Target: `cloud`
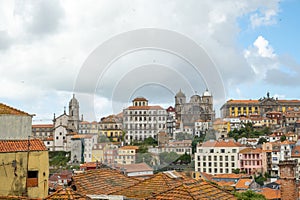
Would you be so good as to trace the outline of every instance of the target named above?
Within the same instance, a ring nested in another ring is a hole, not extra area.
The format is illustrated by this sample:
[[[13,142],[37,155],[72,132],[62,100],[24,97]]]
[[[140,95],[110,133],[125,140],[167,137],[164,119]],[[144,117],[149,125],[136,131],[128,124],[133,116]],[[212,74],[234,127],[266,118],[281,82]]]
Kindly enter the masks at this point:
[[[252,43],[254,44],[247,48],[249,49],[244,50],[244,56],[247,61],[249,65],[253,70],[256,76],[259,80],[261,80],[265,78],[268,71],[274,69],[278,68],[279,64],[278,57],[274,52],[273,48],[272,47],[266,39],[262,36],[258,36],[256,40]]]
[[[250,16],[250,20],[251,22],[252,28],[256,28],[260,26],[267,25],[272,25],[276,23],[276,18],[278,11],[277,9],[267,9],[262,11],[260,10],[259,12],[255,13]]]
[[[45,103],[47,98],[57,103],[54,99],[64,99],[73,92],[73,87],[80,69],[88,55],[103,42],[116,35],[128,31],[148,27],[175,31],[190,38],[203,47],[215,64],[222,78],[226,88],[231,88],[238,84],[254,81],[259,73],[265,74],[260,79],[277,76],[277,74],[270,75],[271,70],[277,69],[278,57],[265,38],[259,37],[252,46],[247,49],[244,55],[242,49],[238,46],[236,37],[239,33],[238,19],[242,16],[248,16],[253,28],[274,24],[279,11],[278,6],[278,1],[242,1],[238,0],[228,1],[219,0],[213,1],[156,1],[104,1],[75,1],[71,0],[61,1],[56,0],[40,1],[27,1],[17,0],[0,6],[0,23],[0,66],[1,80],[5,83],[4,88],[8,91],[25,87],[23,95],[25,99],[35,98],[40,102],[39,111],[35,112],[52,113],[51,109],[59,110],[57,105],[50,107]],[[158,52],[135,54],[126,56],[114,65],[123,66],[122,70],[117,67],[107,74],[105,85],[105,93],[96,93],[97,98],[95,104],[97,115],[109,114],[108,104],[110,91],[120,78],[129,73],[133,65],[142,65],[154,60],[159,64],[169,65],[188,77],[198,89],[200,94],[204,88],[202,80],[193,80],[193,73],[184,62],[173,56],[166,56]],[[169,93],[157,95],[155,88],[149,88],[147,96],[155,98],[157,104],[160,100],[166,103]],[[162,74],[158,77],[176,82],[169,74]],[[84,114],[89,112],[89,106],[82,103],[81,110]],[[145,94],[145,90],[139,89],[134,95]],[[0,97],[14,98],[14,93],[10,95],[1,95]],[[51,96],[44,94],[48,90],[53,92]],[[48,111],[42,110],[43,106],[48,108]],[[214,102],[220,102],[217,98]],[[174,103],[172,98],[170,104]],[[25,84],[20,84],[23,80]],[[62,98],[57,97],[62,94]]]

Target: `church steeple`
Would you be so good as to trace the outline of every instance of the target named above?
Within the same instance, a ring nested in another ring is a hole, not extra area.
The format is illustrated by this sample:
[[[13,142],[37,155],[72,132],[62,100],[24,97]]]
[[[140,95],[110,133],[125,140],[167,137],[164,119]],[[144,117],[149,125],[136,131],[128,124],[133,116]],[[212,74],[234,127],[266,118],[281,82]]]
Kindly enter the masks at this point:
[[[75,98],[75,94],[73,94],[73,96],[69,103],[69,117],[68,128],[74,130],[72,131],[77,131],[79,128],[79,120],[80,122],[79,115],[80,117],[79,112],[79,103],[77,99]]]

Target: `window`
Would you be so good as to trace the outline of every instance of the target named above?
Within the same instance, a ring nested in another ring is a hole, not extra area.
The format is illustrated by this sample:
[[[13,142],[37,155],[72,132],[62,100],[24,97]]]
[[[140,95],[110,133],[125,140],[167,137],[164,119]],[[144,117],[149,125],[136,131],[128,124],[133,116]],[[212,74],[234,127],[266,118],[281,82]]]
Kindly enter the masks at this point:
[[[236,153],[237,151],[238,150],[234,149],[233,148],[232,153]]]
[[[225,149],[221,149],[221,153],[225,153]]]
[[[214,153],[214,149],[210,149],[210,153]]]
[[[27,176],[27,186],[30,187],[38,187],[38,171],[28,171]]]

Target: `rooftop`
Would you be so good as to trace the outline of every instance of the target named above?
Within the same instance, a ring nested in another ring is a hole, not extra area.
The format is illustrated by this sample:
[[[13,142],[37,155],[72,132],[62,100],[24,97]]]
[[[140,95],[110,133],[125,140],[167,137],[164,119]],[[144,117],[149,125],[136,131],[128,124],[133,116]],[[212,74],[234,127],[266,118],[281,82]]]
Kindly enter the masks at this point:
[[[221,200],[236,199],[233,195],[228,192],[222,190],[213,185],[201,180],[197,181],[195,181],[185,182],[169,190],[160,193],[153,196],[154,197],[146,198],[147,199],[159,199],[180,200],[184,199],[191,200],[196,200],[194,199],[200,200],[204,199],[209,200],[209,199],[214,200],[216,199]]]
[[[25,112],[9,106],[5,104],[1,103],[0,104],[0,115],[13,115],[28,116],[33,116]]]
[[[0,140],[0,152],[11,152],[30,151],[47,151],[47,149],[42,140],[38,139],[31,139],[29,140]]]
[[[58,200],[68,200],[73,199],[86,200],[91,199],[90,197],[86,196],[74,191],[70,188],[64,188],[66,189],[61,189],[53,193],[45,198],[46,200],[51,199],[56,200],[60,199]]]
[[[140,181],[139,180],[132,178],[130,178],[121,173],[116,170],[101,168],[102,169],[89,170],[79,174],[72,177],[72,188],[76,188],[76,191],[83,194],[92,194],[96,195],[109,194],[122,190],[122,189],[133,185],[138,183]]]

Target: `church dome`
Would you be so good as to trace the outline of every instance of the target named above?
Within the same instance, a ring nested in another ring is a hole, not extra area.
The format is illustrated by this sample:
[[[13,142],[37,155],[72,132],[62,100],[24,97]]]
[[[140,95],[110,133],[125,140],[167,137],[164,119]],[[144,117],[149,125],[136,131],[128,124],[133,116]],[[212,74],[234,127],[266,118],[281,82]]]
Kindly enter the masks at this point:
[[[176,97],[185,97],[185,95],[181,90],[180,88],[180,90],[176,95]]]
[[[209,92],[207,88],[206,90],[203,94],[203,96],[211,96],[210,92]]]

